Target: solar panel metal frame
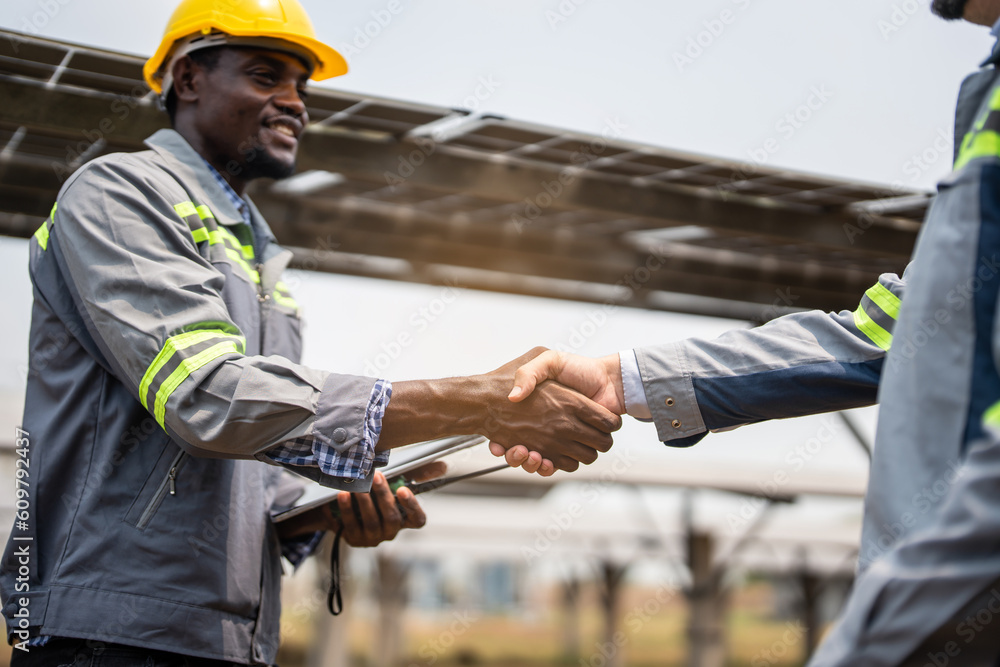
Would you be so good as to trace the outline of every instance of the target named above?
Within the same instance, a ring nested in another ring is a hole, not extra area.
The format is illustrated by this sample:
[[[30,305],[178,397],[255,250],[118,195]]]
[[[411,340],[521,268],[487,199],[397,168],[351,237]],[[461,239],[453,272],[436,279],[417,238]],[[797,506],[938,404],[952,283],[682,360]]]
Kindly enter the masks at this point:
[[[634,188],[636,198],[651,192],[674,193],[693,201],[736,201],[765,210],[787,208],[807,216],[838,212],[870,215],[878,228],[902,230],[909,239],[929,200],[929,193],[840,180],[688,153],[444,107],[411,103],[312,86],[307,105],[312,121],[304,142],[327,136],[364,149],[360,157],[331,167],[344,177],[337,183],[289,202],[260,183],[254,187],[255,200],[287,215],[291,209],[316,208],[328,211],[376,210],[405,234],[409,220],[419,218],[451,239],[491,238],[497,253],[509,246],[511,224],[532,198],[492,191],[479,183],[498,168],[536,169],[540,175],[569,173],[594,185],[603,183],[617,192]],[[154,100],[141,81],[142,57],[0,31],[0,81],[36,81],[36,95],[69,91],[125,101],[149,114]],[[802,262],[804,279],[819,266],[831,276],[838,270],[851,283],[853,274],[898,269],[900,249],[829,247],[802,239],[782,239],[762,230],[720,229],[709,223],[702,238],[672,244],[682,256],[720,259],[723,263],[783,267],[786,272]],[[595,241],[616,252],[641,252],[627,234],[678,226],[691,227],[691,221],[594,207],[585,201],[558,197],[531,219],[531,238],[544,249],[576,248],[575,252],[590,256],[587,244]],[[14,163],[28,165],[63,160],[72,165],[73,128],[37,127],[13,123],[0,114],[0,188],[31,197],[31,184],[8,167]],[[400,185],[388,184],[376,167],[377,149],[387,156],[418,149],[429,135],[436,168]],[[141,138],[109,136],[93,153],[141,149]],[[450,182],[451,173],[439,166],[451,160],[483,175]],[[5,218],[13,233],[23,233],[23,211],[9,211]],[[435,142],[433,129],[454,120],[448,137]],[[296,223],[278,219],[276,232]],[[413,255],[409,266],[420,266],[419,254]],[[523,269],[523,262],[512,260],[511,266]],[[422,280],[415,272],[405,279]]]

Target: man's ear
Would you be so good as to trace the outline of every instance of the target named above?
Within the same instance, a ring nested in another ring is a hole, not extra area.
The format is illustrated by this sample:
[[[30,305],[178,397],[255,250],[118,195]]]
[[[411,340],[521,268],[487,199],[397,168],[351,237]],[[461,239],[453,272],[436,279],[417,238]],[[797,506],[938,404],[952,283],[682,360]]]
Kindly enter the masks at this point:
[[[197,102],[199,95],[199,75],[203,74],[203,69],[199,66],[188,56],[183,56],[175,61],[172,66],[173,84],[172,90],[178,100],[190,103]]]

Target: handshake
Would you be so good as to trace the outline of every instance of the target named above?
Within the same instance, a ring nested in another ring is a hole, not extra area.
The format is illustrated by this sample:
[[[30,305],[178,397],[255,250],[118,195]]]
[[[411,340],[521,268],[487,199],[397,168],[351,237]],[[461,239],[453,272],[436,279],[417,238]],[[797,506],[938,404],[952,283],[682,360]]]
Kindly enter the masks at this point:
[[[465,377],[393,382],[392,396],[386,408],[376,449],[382,451],[417,442],[455,435],[480,434],[489,437],[492,454],[504,457],[510,465],[547,476],[558,470],[574,471],[582,464],[592,464],[600,452],[607,452],[613,444],[611,433],[620,428],[625,405],[619,358],[617,354],[595,359],[548,350],[539,347],[489,373]]]
[[[581,463],[590,464],[613,445],[611,433],[620,428],[625,407],[623,386],[618,355],[594,359],[537,348],[489,373],[467,377],[393,382],[392,397],[384,413],[377,451],[383,451],[415,442],[456,435],[481,434],[490,438],[489,450],[512,466],[548,477],[558,470],[575,471]],[[395,537],[401,528],[420,528],[426,517],[410,490],[403,488],[393,494],[382,473],[375,473],[371,493],[341,493],[337,498],[337,518],[316,509],[281,524],[283,537],[297,537],[318,530],[342,530],[347,543],[356,546],[372,546]],[[431,468],[418,470],[416,479],[432,479],[444,473],[444,465],[436,462]]]
[[[481,432],[491,439],[489,446],[495,456],[504,457],[508,464],[544,476],[552,475],[557,470],[574,471],[582,464],[594,463],[599,452],[607,452],[613,444],[611,433],[619,429],[625,405],[619,358],[617,353],[597,360],[538,347],[485,376],[496,380],[506,395],[502,401],[487,401],[486,410],[488,417]]]

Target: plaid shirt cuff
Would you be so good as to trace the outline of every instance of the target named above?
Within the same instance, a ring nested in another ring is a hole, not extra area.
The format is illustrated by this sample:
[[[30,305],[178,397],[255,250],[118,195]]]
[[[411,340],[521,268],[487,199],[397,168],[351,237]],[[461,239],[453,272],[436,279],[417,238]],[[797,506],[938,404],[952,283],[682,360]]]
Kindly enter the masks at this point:
[[[282,555],[287,559],[296,570],[303,561],[315,551],[322,539],[325,533],[321,531],[282,541],[281,546]]]
[[[373,467],[385,466],[388,462],[389,452],[376,453],[375,449],[381,432],[382,420],[393,390],[390,381],[380,379],[374,384],[367,407],[361,440],[355,446],[339,451],[313,437],[302,437],[287,441],[264,452],[263,456],[275,463],[289,467],[307,467],[318,468],[324,475],[355,480],[366,479],[371,475]]]

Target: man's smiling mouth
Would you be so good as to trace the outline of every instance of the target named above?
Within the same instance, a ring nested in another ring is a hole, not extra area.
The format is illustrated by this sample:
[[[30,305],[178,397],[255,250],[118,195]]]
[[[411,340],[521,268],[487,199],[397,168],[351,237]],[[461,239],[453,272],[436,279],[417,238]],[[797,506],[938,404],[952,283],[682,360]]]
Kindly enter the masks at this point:
[[[292,118],[282,117],[268,119],[264,124],[267,128],[277,133],[288,137],[297,139],[300,133],[302,128],[300,123]]]

